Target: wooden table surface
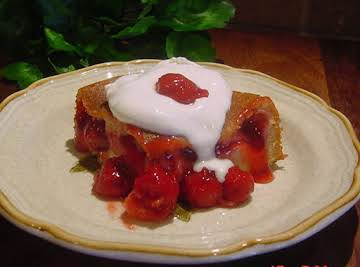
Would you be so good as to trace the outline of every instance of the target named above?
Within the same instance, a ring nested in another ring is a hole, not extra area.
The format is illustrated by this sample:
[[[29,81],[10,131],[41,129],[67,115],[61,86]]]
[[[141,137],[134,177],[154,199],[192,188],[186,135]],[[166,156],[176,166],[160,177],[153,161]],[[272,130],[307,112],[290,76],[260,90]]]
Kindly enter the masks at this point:
[[[331,105],[344,113],[352,122],[359,137],[360,129],[360,43],[354,43],[347,41],[319,41],[315,39],[299,37],[286,34],[266,34],[244,33],[227,30],[215,30],[211,32],[217,52],[217,58],[226,64],[232,66],[257,70],[263,72],[312,92],[318,95]],[[274,266],[281,265],[285,267],[292,266],[304,266],[351,267],[360,266],[360,230],[358,232],[360,208],[359,203],[335,222],[310,238],[294,246],[272,253],[237,261],[214,265],[223,266]],[[140,266],[140,264],[121,262],[87,256],[61,248],[19,230],[0,217],[0,230],[1,266],[99,266]],[[0,100],[16,90],[12,83],[0,81]]]

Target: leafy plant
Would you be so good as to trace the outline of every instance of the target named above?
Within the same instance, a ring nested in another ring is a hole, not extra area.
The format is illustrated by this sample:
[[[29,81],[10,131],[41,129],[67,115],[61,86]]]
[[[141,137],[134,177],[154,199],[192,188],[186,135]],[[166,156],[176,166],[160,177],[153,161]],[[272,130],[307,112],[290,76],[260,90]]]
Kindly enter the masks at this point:
[[[124,61],[139,58],[163,58],[177,56],[184,56],[195,61],[214,61],[215,53],[209,36],[205,30],[212,28],[222,28],[234,15],[234,7],[230,2],[223,0],[139,0],[132,1],[120,0],[37,0],[33,1],[19,0],[0,0],[0,49],[8,56],[11,63],[0,70],[0,75],[7,79],[16,81],[22,89],[42,77],[58,73],[63,73],[93,64],[108,61]]]

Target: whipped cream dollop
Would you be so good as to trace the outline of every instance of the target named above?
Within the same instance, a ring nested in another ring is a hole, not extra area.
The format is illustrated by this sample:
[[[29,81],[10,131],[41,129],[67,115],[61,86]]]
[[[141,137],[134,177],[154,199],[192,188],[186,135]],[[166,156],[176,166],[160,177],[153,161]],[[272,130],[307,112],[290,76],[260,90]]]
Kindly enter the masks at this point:
[[[204,167],[215,172],[219,181],[223,181],[228,169],[233,165],[230,160],[224,159],[217,159],[215,155],[215,146],[221,134],[226,114],[230,107],[231,103],[232,92],[223,77],[215,71],[203,67],[184,58],[174,58],[162,61],[145,72],[126,75],[121,77],[111,84],[106,87],[106,95],[110,109],[114,116],[121,121],[154,132],[165,135],[182,136],[187,139],[198,156],[198,159],[194,166],[194,171],[199,171]],[[210,96],[198,99],[192,104],[182,104],[169,97],[160,94],[156,92],[155,87],[159,78],[168,73],[178,73],[183,75],[192,81],[199,87],[208,90]]]

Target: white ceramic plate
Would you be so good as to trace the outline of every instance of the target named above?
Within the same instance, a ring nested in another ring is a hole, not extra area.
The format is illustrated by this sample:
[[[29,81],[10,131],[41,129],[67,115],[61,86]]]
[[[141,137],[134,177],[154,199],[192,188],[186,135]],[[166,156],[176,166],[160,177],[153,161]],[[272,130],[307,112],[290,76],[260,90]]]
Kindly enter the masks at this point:
[[[78,88],[111,77],[145,70],[158,62],[153,60],[141,60],[125,63],[113,63],[101,64],[66,74],[48,78],[35,83],[27,89],[9,97],[0,105],[0,198],[1,214],[23,229],[65,247],[93,255],[125,260],[164,263],[208,263],[240,258],[275,250],[293,244],[310,236],[335,220],[356,202],[360,191],[358,158],[359,154],[359,143],[348,120],[341,114],[327,106],[322,100],[314,95],[258,72],[237,69],[217,64],[203,64],[222,73],[233,89],[270,96],[278,108],[282,122],[284,151],[289,156],[278,164],[281,168],[275,172],[275,181],[265,185],[257,184],[251,202],[242,207],[231,209],[217,208],[193,214],[190,223],[185,223],[175,219],[170,223],[153,228],[137,226],[135,230],[130,230],[121,223],[117,215],[122,209],[120,204],[115,204],[117,211],[110,213],[108,203],[98,199],[91,194],[93,178],[90,173],[69,173],[70,169],[78,159],[69,150],[67,141],[73,137],[73,121],[75,96]]]

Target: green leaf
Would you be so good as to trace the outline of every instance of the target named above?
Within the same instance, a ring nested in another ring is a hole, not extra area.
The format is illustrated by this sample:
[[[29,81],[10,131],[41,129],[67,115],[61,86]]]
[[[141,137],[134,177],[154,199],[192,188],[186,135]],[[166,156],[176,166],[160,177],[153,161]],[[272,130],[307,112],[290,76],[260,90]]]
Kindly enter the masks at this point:
[[[0,74],[4,77],[9,80],[17,81],[17,82],[22,89],[27,87],[28,86],[32,83],[42,78],[43,76],[42,72],[41,72],[37,66],[26,62],[18,62],[7,65],[5,68],[1,69]]]
[[[72,167],[71,166],[70,172],[73,173],[79,172],[83,172],[87,171],[81,164],[77,163]]]
[[[76,30],[77,34],[76,35],[76,39],[78,44],[78,48],[84,53],[89,55],[93,55],[98,47],[102,39],[104,39],[104,34],[98,29],[93,25],[89,25],[90,23],[91,22],[84,23],[86,22],[82,23],[79,23]]]
[[[50,58],[48,58],[48,60],[51,65],[55,71],[55,72],[59,74],[68,72],[76,70],[76,67],[72,64],[69,65],[65,67],[57,66],[52,62]]]
[[[85,44],[82,48],[83,52],[87,53],[88,54],[94,54],[99,45],[99,41],[96,40],[96,41]]]
[[[147,16],[149,17],[144,17],[139,20],[133,26],[129,26],[114,35],[112,35],[112,38],[117,38],[115,39],[124,38],[129,38],[144,34],[148,31],[148,29],[156,23],[156,19],[152,16]]]
[[[55,69],[56,72],[59,73],[59,74],[68,72],[76,70],[76,68],[72,63],[71,65],[64,67],[57,66]]]
[[[166,48],[167,58],[182,56],[194,61],[214,61],[215,57],[215,49],[211,45],[211,40],[206,34],[197,32],[172,32],[167,35],[166,41]]]
[[[188,0],[180,1],[172,0],[168,6],[163,17],[158,24],[169,27],[176,31],[191,31],[204,30],[212,28],[221,28],[235,15],[235,9],[233,5],[227,1],[211,0],[196,1]]]
[[[44,28],[44,31],[46,39],[50,48],[54,51],[58,51],[73,52],[79,54],[81,54],[77,47],[67,42],[62,34],[52,30],[49,28]]]
[[[80,64],[80,65],[84,67],[88,67],[89,66],[89,62],[87,58],[82,58],[82,60],[81,58],[79,62]]]
[[[100,168],[100,165],[98,161],[96,156],[92,155],[91,155],[80,159],[70,170],[70,172],[84,172],[86,171],[94,173],[95,172]]]
[[[135,58],[166,58],[166,56],[185,56],[193,60],[211,61],[215,55],[208,37],[193,32],[214,27],[222,27],[234,15],[234,8],[228,1],[220,0],[139,0],[135,1],[115,0],[95,0],[91,1],[83,0],[37,0],[33,1],[17,0],[0,0],[0,49],[10,60],[30,62],[35,65],[46,75],[50,75],[56,72],[63,72],[98,62],[118,60],[124,61]],[[14,79],[23,87],[29,84],[28,79],[21,76],[28,75],[26,71],[19,71]],[[192,32],[188,34],[167,34],[174,30],[178,32]],[[31,76],[42,76],[41,71],[34,71]],[[48,59],[50,55],[54,65],[49,64]]]
[[[183,207],[179,204],[177,204],[174,213],[176,217],[180,220],[185,222],[189,222],[191,218],[191,211],[188,210]]]
[[[119,26],[120,27],[125,25],[125,23],[121,23],[109,17],[104,16],[100,16],[95,18],[96,20],[101,22],[105,24],[110,24],[115,26]]]
[[[142,11],[141,12],[138,17],[138,19],[141,19],[145,17],[152,9],[152,4],[146,4]]]

